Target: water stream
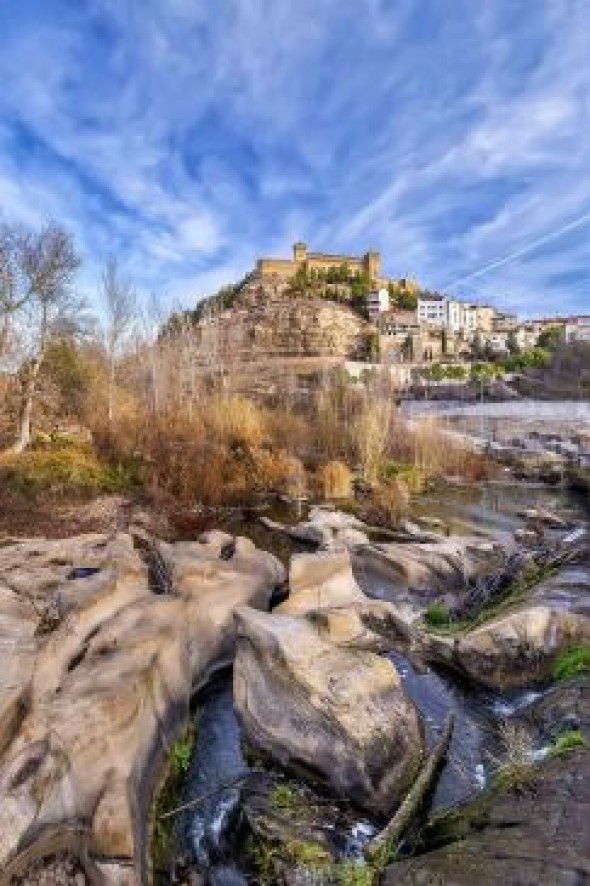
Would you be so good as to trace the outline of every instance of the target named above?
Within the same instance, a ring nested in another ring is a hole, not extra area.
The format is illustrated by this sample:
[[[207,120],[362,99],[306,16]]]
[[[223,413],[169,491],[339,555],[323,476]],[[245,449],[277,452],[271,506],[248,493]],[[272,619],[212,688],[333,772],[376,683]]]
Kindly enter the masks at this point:
[[[431,809],[448,808],[481,789],[489,779],[501,750],[499,727],[505,719],[518,719],[526,723],[528,713],[544,694],[542,688],[503,697],[468,685],[455,674],[431,668],[420,671],[401,655],[390,656],[398,669],[406,692],[423,714],[428,743],[433,742],[450,709],[455,713],[456,725],[447,765],[430,800]],[[439,519],[449,531],[511,533],[523,524],[520,512],[525,508],[541,506],[569,514],[574,522],[588,522],[587,504],[564,490],[508,482],[469,487],[459,487],[423,498],[416,506],[416,516]],[[241,809],[242,787],[237,785],[219,792],[198,806],[179,815],[174,828],[174,842],[177,867],[199,872],[204,878],[201,882],[223,886],[252,882],[243,849],[246,826]],[[230,673],[225,673],[201,693],[197,701],[195,749],[180,802],[211,792],[248,773],[249,767],[242,750],[240,728],[234,713]],[[361,854],[363,841],[370,835],[371,824],[363,814],[351,812],[357,824],[350,829],[350,816],[342,833],[334,835],[341,842],[343,855]],[[365,575],[361,577],[364,590],[370,595],[403,602],[404,590],[395,588],[381,576]],[[588,569],[577,576],[588,587]],[[538,737],[538,751],[542,754],[542,739]],[[241,528],[242,534],[250,534],[246,526]]]

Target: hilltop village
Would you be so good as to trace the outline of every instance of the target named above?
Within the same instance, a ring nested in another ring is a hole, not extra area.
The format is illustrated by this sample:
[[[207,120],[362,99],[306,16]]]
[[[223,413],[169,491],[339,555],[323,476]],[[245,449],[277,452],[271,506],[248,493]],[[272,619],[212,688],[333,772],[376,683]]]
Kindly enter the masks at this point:
[[[407,278],[391,279],[382,273],[380,252],[370,250],[360,256],[311,252],[303,242],[295,243],[292,258],[263,257],[257,260],[254,270],[237,285],[224,288],[217,295],[200,303],[193,315],[200,325],[220,327],[233,350],[264,351],[275,356],[332,356],[353,362],[380,362],[392,365],[392,375],[404,383],[424,374],[460,379],[474,363],[488,362],[514,368],[542,363],[547,349],[559,342],[590,341],[590,316],[555,317],[521,320],[515,314],[489,305],[423,289],[416,281]],[[247,326],[247,335],[238,333]]]

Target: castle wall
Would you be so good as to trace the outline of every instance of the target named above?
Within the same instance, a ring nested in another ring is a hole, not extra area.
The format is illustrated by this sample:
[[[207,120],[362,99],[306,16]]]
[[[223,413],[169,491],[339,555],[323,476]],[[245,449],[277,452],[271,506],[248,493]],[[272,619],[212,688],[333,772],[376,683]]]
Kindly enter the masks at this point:
[[[292,276],[296,273],[298,266],[294,261],[287,259],[264,258],[257,261],[257,270],[259,274],[266,275],[277,274],[283,276]]]
[[[354,258],[342,256],[333,257],[308,255],[306,263],[308,270],[312,269],[326,271],[340,266],[345,264],[351,272],[362,272],[364,268],[361,260]]]
[[[362,257],[307,252],[305,244],[299,243],[294,246],[294,259],[262,258],[257,261],[257,271],[259,275],[267,276],[274,274],[284,277],[292,277],[301,266],[306,267],[307,271],[315,270],[325,272],[346,265],[352,273],[367,273],[373,279],[379,278],[380,270],[380,255],[376,252],[369,252]]]

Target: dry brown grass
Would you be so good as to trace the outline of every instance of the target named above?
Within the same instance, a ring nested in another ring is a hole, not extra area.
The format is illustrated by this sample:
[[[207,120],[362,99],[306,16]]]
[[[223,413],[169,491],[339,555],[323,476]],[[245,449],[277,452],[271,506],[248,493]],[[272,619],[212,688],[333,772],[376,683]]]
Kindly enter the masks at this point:
[[[321,468],[318,473],[319,482],[321,493],[325,499],[349,499],[352,495],[352,484],[351,473],[347,465],[340,461],[332,461]]]
[[[495,776],[495,784],[499,788],[519,794],[534,789],[537,774],[534,761],[534,741],[530,732],[524,725],[505,720],[500,727],[500,737],[503,747],[503,754],[500,759],[494,758],[497,765]]]
[[[398,526],[403,518],[407,515],[410,502],[410,495],[407,485],[401,478],[393,477],[375,487],[372,492],[370,501],[366,509],[366,519],[375,525],[390,527]]]
[[[202,504],[250,503],[256,494],[274,491],[297,497],[312,489],[327,498],[346,498],[352,495],[350,470],[357,467],[366,481],[376,489],[374,508],[381,522],[397,522],[407,507],[407,486],[400,478],[408,481],[412,492],[419,492],[424,478],[460,473],[476,479],[483,470],[481,462],[450,443],[433,423],[413,430],[398,413],[389,377],[378,372],[365,388],[352,385],[343,369],[334,366],[301,378],[290,368],[273,367],[273,395],[263,396],[256,385],[249,394],[243,393],[248,374],[244,366],[238,367],[220,361],[216,341],[209,342],[207,351],[187,327],[177,340],[158,343],[152,350],[142,348],[136,361],[119,374],[125,389],[118,392],[116,420],[111,426],[97,423],[95,414],[90,417],[100,453],[112,464],[132,455],[142,460],[148,490],[186,504]],[[397,480],[387,469],[395,461]]]
[[[266,417],[263,411],[250,400],[237,394],[229,395],[215,395],[203,403],[200,413],[203,423],[208,435],[214,439],[225,443],[229,446],[242,446],[253,447],[260,446],[267,438]]]

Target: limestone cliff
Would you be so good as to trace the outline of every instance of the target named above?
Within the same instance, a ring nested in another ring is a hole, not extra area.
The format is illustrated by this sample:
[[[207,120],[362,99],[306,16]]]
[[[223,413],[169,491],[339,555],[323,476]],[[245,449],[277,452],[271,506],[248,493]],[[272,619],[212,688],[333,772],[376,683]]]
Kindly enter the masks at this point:
[[[221,349],[230,351],[233,357],[245,360],[267,357],[320,357],[355,358],[366,353],[371,333],[371,325],[347,306],[325,299],[292,294],[287,283],[277,278],[269,280],[253,279],[243,287],[230,310],[202,320],[199,324],[203,337],[214,334]]]

